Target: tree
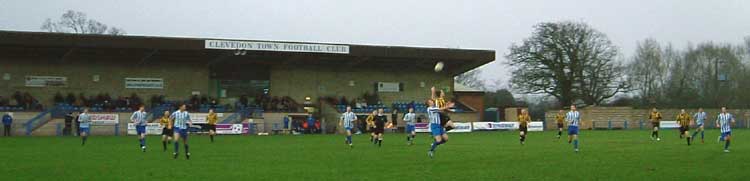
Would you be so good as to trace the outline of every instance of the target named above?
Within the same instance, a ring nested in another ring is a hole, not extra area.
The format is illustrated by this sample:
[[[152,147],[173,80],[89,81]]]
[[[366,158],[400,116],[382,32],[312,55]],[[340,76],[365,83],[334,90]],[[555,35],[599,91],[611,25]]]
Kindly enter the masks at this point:
[[[563,105],[569,105],[576,100],[580,100],[589,105],[598,104],[620,92],[627,91],[627,85],[623,75],[623,68],[614,60],[619,51],[606,36],[584,23],[566,22],[551,22],[541,23],[535,26],[531,37],[524,40],[521,45],[512,45],[506,58],[510,60],[509,64],[513,69],[513,76],[511,80],[511,84],[515,90],[519,90],[523,93],[546,94],[553,96]]]
[[[628,66],[630,74],[629,81],[638,95],[641,96],[642,104],[653,104],[660,101],[659,99],[663,97],[662,90],[663,85],[667,76],[668,63],[664,59],[665,52],[663,55],[661,47],[657,41],[653,39],[646,39],[645,41],[639,42],[633,60]]]
[[[68,10],[61,16],[59,20],[54,21],[48,17],[44,22],[41,27],[41,29],[50,32],[66,33],[89,34],[102,34],[119,35],[123,35],[126,33],[123,29],[115,27],[109,27],[105,24],[93,19],[88,19],[85,13],[71,10]]]
[[[456,82],[472,88],[476,88],[482,90],[486,90],[486,85],[484,82],[484,80],[479,77],[481,73],[481,70],[477,68],[477,69],[472,70],[461,74],[455,77],[454,79]]]

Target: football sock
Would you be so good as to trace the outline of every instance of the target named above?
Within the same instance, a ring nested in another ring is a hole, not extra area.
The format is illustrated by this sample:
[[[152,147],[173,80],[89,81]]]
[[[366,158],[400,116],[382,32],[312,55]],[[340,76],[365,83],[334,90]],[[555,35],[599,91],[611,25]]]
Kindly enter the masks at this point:
[[[210,141],[213,142],[214,142],[214,135],[210,135]]]
[[[574,147],[576,149],[578,149],[578,140],[577,139],[573,141]]]
[[[163,150],[166,150],[167,148],[167,142],[166,141],[162,141],[163,145]]]
[[[179,153],[179,142],[176,141],[174,144],[174,153]]]
[[[347,137],[346,140],[347,138],[347,143],[352,144],[352,136],[347,136]]]
[[[701,138],[703,141],[704,137],[704,131],[701,131]]]
[[[729,146],[730,146],[730,142],[732,141],[728,140],[725,142],[725,144],[724,149],[727,150],[728,150]]]
[[[186,144],[184,146],[186,154],[189,153],[189,146],[190,145]]]

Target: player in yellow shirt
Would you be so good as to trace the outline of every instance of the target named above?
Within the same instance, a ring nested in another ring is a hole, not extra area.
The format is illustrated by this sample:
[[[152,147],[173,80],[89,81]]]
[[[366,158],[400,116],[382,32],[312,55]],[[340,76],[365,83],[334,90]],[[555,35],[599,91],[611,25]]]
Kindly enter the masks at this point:
[[[655,139],[658,141],[660,140],[659,133],[658,135],[659,127],[659,122],[661,121],[662,117],[660,112],[658,112],[657,108],[653,108],[651,113],[650,114],[648,119],[651,120],[653,128],[653,130],[651,136],[652,140]]]
[[[680,138],[686,137],[687,141],[687,144],[690,145],[691,143],[691,137],[689,133],[689,129],[691,122],[692,119],[690,115],[683,109],[681,109],[681,111],[676,118],[677,123],[680,125],[679,132],[680,130]]]
[[[214,111],[214,109],[209,109],[209,112],[206,118],[207,122],[207,127],[209,131],[209,134],[210,140],[213,144],[214,140],[214,136],[216,135],[216,124],[218,119],[217,115]]]
[[[560,111],[556,114],[554,119],[555,119],[558,129],[558,133],[557,138],[560,139],[561,137],[562,132],[564,128],[564,123],[566,115],[565,116],[564,110],[558,110]]]
[[[377,114],[377,110],[374,110],[365,120],[367,125],[366,127],[367,131],[370,131],[371,133],[371,137],[370,141],[373,142],[374,140],[375,134],[374,130],[375,126],[375,117]]]
[[[530,116],[528,113],[527,109],[522,109],[521,113],[522,114],[518,115],[519,128],[519,132],[520,136],[519,135],[521,145],[525,145],[526,135],[528,131],[528,125],[531,120]]]
[[[450,109],[448,102],[445,99],[445,92],[442,90],[439,91],[439,95],[434,86],[432,87],[431,88],[431,99],[435,101],[436,106],[442,110],[446,110]],[[451,116],[448,116],[446,111],[440,111],[439,114],[441,121],[442,126],[444,127],[446,132],[451,130],[454,128],[453,123],[450,117]],[[453,106],[453,103],[449,104]]]
[[[172,120],[168,117],[170,116],[170,112],[165,110],[163,115],[159,120],[160,125],[163,129],[162,130],[162,135],[163,151],[167,151],[167,144],[171,144],[171,142],[173,134],[173,128],[172,130],[173,125]]]

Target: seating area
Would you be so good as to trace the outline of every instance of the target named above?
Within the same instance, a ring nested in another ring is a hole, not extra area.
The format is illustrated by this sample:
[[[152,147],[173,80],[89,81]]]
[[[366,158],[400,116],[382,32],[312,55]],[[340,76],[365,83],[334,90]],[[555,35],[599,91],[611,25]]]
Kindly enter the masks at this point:
[[[11,111],[23,111],[25,110],[24,107],[20,106],[0,106],[0,112]]]
[[[423,113],[427,112],[427,105],[423,103],[419,102],[411,101],[395,101],[394,103],[393,101],[392,107],[396,109],[400,112],[407,112],[408,110],[408,108],[413,107],[415,112],[418,113]]]
[[[357,113],[371,113],[371,112],[380,108],[384,108],[384,112],[388,113],[392,111],[392,109],[382,104],[377,104],[379,105],[368,105],[364,107],[360,108],[352,108],[352,112]],[[348,105],[336,105],[337,110],[340,112],[345,112],[346,110],[346,106]]]

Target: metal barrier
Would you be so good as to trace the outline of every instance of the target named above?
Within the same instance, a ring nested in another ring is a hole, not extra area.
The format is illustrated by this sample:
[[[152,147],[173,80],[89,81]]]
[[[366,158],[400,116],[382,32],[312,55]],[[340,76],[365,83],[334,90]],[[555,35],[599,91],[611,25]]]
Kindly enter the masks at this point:
[[[32,131],[37,127],[47,122],[48,120],[45,121],[43,118],[54,110],[56,110],[56,108],[51,108],[53,109],[46,110],[43,112],[42,112],[25,123],[26,134],[27,136],[31,136]]]

